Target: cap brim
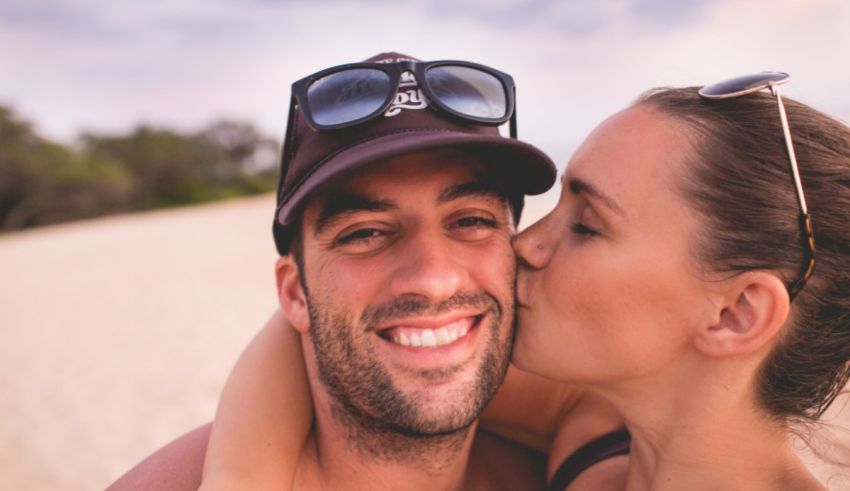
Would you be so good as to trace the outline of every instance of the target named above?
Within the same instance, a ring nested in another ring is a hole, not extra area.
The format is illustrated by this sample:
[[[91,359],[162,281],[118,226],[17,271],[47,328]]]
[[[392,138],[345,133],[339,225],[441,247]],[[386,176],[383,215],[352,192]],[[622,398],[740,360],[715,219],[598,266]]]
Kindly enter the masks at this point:
[[[327,183],[347,173],[376,161],[416,152],[446,147],[470,149],[483,156],[487,162],[509,177],[512,189],[527,195],[541,194],[551,188],[557,178],[557,170],[551,159],[536,147],[518,140],[499,136],[435,130],[415,132],[407,132],[383,136],[357,145],[335,155],[321,164],[286,197],[278,212],[278,222],[286,226],[293,221],[299,208],[308,196]]]

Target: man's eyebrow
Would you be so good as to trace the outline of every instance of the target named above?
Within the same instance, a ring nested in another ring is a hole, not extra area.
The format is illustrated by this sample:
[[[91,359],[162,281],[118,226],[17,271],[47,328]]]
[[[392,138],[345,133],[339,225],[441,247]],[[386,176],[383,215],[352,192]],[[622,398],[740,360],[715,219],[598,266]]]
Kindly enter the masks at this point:
[[[626,219],[626,212],[619,206],[615,200],[600,191],[599,189],[588,182],[577,178],[567,178],[565,174],[562,178],[562,182],[565,182],[569,187],[571,193],[576,194],[583,193],[599,201],[605,205],[610,209],[622,217]]]
[[[373,212],[386,211],[397,207],[394,202],[387,200],[378,200],[372,199],[347,191],[342,191],[331,194],[324,202],[315,225],[315,234],[319,234],[335,222],[352,213],[368,211]]]
[[[496,182],[491,180],[475,180],[477,181],[464,182],[450,186],[442,190],[437,199],[437,203],[444,203],[461,198],[475,196],[483,196],[497,199],[503,201],[507,201],[507,194],[503,187]]]

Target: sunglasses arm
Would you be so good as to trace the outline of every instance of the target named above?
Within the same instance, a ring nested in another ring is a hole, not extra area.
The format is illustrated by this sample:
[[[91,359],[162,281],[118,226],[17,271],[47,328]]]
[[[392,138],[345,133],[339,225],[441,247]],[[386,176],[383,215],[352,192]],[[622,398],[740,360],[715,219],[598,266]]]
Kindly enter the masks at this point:
[[[781,122],[792,173],[797,192],[798,199],[802,213],[808,215],[807,206],[802,187],[796,156],[792,142],[788,120],[782,99],[778,87],[771,83],[770,88],[771,93],[776,97]]]
[[[774,84],[770,84],[769,88],[772,95],[776,97],[782,127],[792,174],[796,188],[800,211],[800,224],[803,231],[804,242],[803,246],[806,254],[803,270],[799,279],[789,289],[790,297],[792,301],[810,278],[814,270],[815,262],[815,245],[810,214],[808,213],[806,201],[803,193],[800,175],[795,153],[791,138],[790,129],[784,105],[778,87]]]
[[[517,140],[517,111],[516,106],[517,108],[516,97],[516,90],[514,86],[513,90],[514,106],[512,114],[510,120],[510,137]]]
[[[288,168],[289,161],[291,156],[289,151],[292,147],[292,142],[288,141],[294,136],[294,127],[295,113],[297,105],[296,98],[292,95],[288,113],[286,131],[282,149],[281,162],[281,177],[279,180],[277,194],[279,198]]]

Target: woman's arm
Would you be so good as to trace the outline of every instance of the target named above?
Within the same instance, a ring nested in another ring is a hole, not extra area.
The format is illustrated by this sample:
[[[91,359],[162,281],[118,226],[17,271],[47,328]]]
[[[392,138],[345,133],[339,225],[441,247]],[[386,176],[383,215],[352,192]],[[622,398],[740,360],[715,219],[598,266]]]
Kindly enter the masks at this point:
[[[279,310],[247,347],[238,360],[223,389],[212,430],[204,464],[203,491],[231,489],[291,489],[296,467],[302,448],[310,430],[313,415],[310,391],[305,370],[300,338]]]

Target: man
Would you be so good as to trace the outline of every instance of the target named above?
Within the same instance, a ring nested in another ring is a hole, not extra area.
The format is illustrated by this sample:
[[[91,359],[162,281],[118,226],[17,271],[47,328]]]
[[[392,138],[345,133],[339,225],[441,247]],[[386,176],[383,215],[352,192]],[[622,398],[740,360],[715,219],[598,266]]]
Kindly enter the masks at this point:
[[[545,471],[533,455],[476,432],[477,418],[504,378],[512,341],[515,261],[510,242],[526,194],[542,193],[554,183],[555,167],[537,148],[500,135],[496,126],[509,121],[511,134],[516,135],[513,79],[488,67],[463,62],[425,63],[390,52],[360,63],[325,70],[294,83],[273,235],[281,256],[276,269],[282,310],[301,335],[315,410],[315,425],[298,461],[297,489],[450,489],[491,488],[496,484],[519,490],[541,486]],[[113,489],[172,488],[198,487],[206,430],[201,430],[153,456],[116,483]]]

